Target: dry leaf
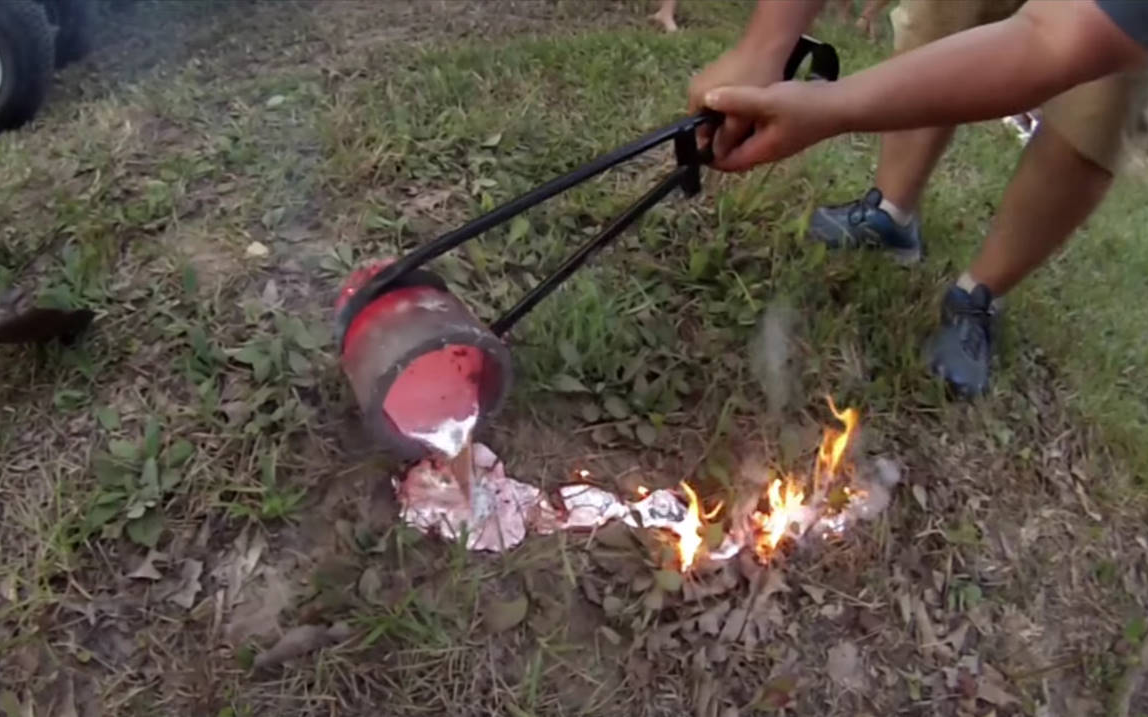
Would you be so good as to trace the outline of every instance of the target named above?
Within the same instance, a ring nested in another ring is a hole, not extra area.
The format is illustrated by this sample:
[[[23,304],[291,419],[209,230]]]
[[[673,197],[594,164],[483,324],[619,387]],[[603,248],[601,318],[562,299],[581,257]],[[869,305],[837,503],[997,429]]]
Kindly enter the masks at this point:
[[[608,642],[615,646],[621,645],[622,637],[619,633],[607,626],[603,625],[599,626],[598,630]]]
[[[488,604],[484,613],[484,624],[491,633],[502,632],[513,628],[523,621],[528,611],[529,603],[524,594],[510,601],[493,601]]]
[[[755,613],[766,608],[772,595],[779,592],[789,592],[790,588],[785,581],[782,572],[779,570],[770,568],[764,577],[765,581],[754,601],[752,609]]]
[[[722,601],[702,613],[697,619],[698,629],[703,633],[708,635],[715,636],[720,633],[725,615],[730,609],[730,605],[729,601]]]
[[[978,678],[976,695],[978,699],[998,707],[1004,707],[1014,704],[1019,704],[1019,700],[1005,689],[1005,679],[997,670],[986,664],[982,673]]]
[[[141,579],[155,581],[162,579],[162,575],[153,563],[160,561],[166,560],[166,555],[153,549],[151,549],[141,563],[128,577],[134,579]]]
[[[826,668],[829,676],[836,684],[848,690],[861,691],[865,688],[865,673],[858,647],[852,641],[843,641],[829,649]]]
[[[911,490],[913,496],[924,512],[928,510],[927,490],[922,485],[914,484]]]
[[[737,608],[730,611],[726,618],[720,634],[718,638],[720,642],[732,642],[738,639],[742,634],[746,626],[748,615],[748,611],[742,608]]]
[[[674,636],[680,626],[675,623],[661,626],[648,634],[646,642],[648,650],[652,653],[656,653],[665,650],[679,650],[681,643]]]
[[[246,585],[240,594],[243,598],[242,602],[236,606],[225,629],[225,634],[230,644],[237,645],[251,637],[259,637],[273,634],[278,628],[278,618],[281,612],[291,604],[292,592],[289,584],[274,570],[263,568],[263,582],[252,585]]]
[[[358,590],[361,597],[370,604],[378,605],[381,601],[381,596],[383,585],[382,575],[376,567],[369,567],[364,570],[359,579],[358,584]]]
[[[261,301],[266,309],[270,310],[279,306],[280,298],[277,283],[272,279],[267,281],[261,294]]]
[[[810,596],[817,605],[821,605],[824,601],[826,590],[825,588],[811,584],[804,584],[802,587],[803,591]]]
[[[602,605],[603,610],[607,616],[614,616],[620,614],[624,607],[624,604],[622,600],[616,596],[610,595],[603,598]]]
[[[254,669],[262,669],[277,666],[285,662],[313,651],[348,639],[354,633],[346,623],[337,623],[329,627],[321,625],[308,625],[298,626],[289,630],[268,650],[257,655],[254,660]]]
[[[919,599],[912,599],[913,611],[918,634],[918,641],[922,654],[927,656],[935,654],[944,657],[951,657],[951,652],[945,644],[938,641],[935,629],[928,615],[925,603]]]
[[[203,571],[203,563],[197,560],[187,559],[182,564],[179,582],[173,591],[167,595],[166,599],[187,610],[191,609],[195,602],[195,598],[202,589],[202,585],[199,579]]]
[[[14,603],[17,599],[16,578],[14,574],[9,574],[0,579],[0,598],[10,603]]]
[[[947,636],[944,640],[952,649],[957,655],[962,651],[966,636],[970,626],[968,622],[963,622],[959,627]]]
[[[909,594],[905,592],[902,592],[897,594],[897,600],[902,619],[906,626],[912,622],[913,617],[912,608],[912,600]]]

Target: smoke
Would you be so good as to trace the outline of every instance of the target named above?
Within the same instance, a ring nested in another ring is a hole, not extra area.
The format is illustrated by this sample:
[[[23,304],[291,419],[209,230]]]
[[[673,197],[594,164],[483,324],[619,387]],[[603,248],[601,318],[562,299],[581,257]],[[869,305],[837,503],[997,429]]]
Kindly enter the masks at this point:
[[[749,368],[765,394],[768,415],[772,418],[779,418],[788,407],[793,404],[800,388],[797,361],[798,355],[795,336],[799,314],[785,299],[778,299],[770,303],[760,316],[748,345]]]

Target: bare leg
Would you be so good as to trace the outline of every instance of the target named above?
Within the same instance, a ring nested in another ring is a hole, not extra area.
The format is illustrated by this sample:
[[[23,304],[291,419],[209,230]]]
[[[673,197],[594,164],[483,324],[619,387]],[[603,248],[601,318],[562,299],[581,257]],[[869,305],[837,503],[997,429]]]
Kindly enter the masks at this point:
[[[659,8],[651,17],[655,21],[662,25],[667,32],[674,32],[679,30],[675,20],[675,15],[677,0],[661,0]]]
[[[876,185],[887,200],[906,212],[915,212],[928,179],[936,164],[944,152],[955,128],[942,127],[887,133],[882,135],[880,155],[876,175]]]
[[[877,40],[880,36],[880,23],[876,18],[891,0],[867,0],[861,12],[856,24],[856,28],[867,35],[872,40]]]
[[[1051,127],[1043,123],[1026,148],[1016,171],[1008,184],[988,235],[968,272],[974,280],[987,286],[995,296],[1003,295],[1055,252],[1099,205],[1113,181],[1112,174],[1081,155]]]

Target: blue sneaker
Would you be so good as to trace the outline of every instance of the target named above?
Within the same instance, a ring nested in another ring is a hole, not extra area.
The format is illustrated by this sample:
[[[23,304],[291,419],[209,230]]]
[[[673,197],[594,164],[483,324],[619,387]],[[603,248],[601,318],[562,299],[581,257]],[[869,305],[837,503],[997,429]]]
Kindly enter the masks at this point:
[[[984,285],[977,285],[970,293],[953,284],[947,291],[942,301],[941,312],[941,326],[925,345],[926,359],[930,372],[943,379],[961,397],[970,398],[985,394],[989,388],[990,366],[993,338],[993,324],[996,316],[991,292]]]
[[[875,248],[889,251],[898,263],[911,264],[919,261],[922,253],[922,242],[919,221],[915,216],[908,225],[903,226],[894,221],[890,215],[879,207],[882,200],[882,193],[873,187],[860,199],[844,204],[816,208],[811,217],[809,227],[809,239],[823,243],[831,249]]]

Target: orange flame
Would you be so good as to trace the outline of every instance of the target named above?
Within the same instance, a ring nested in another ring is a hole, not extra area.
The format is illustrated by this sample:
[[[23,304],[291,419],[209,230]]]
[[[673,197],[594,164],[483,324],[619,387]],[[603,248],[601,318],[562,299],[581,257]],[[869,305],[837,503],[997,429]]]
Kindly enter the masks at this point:
[[[832,429],[826,430],[819,452],[818,462],[819,466],[827,470],[830,475],[836,472],[853,438],[859,423],[859,414],[855,408],[848,408],[842,412],[837,409],[831,397],[826,396],[830,409],[835,417],[846,426],[843,432]]]
[[[761,561],[768,561],[780,542],[797,526],[797,534],[804,531],[817,521],[825,497],[819,482],[838,478],[859,425],[859,412],[853,407],[839,412],[831,397],[827,397],[830,409],[835,417],[844,425],[844,430],[826,428],[818,453],[816,465],[812,478],[812,490],[807,494],[800,481],[791,477],[773,480],[768,487],[766,496],[769,504],[767,511],[755,511],[750,518],[756,537],[754,548]],[[694,566],[703,543],[702,528],[719,514],[724,505],[720,502],[709,512],[704,511],[696,493],[688,483],[682,482],[680,486],[688,501],[687,515],[674,530],[681,571],[686,572]],[[649,490],[640,485],[637,492],[643,496],[648,495]],[[845,486],[846,495],[850,495],[849,487]],[[808,496],[813,503],[805,504]]]
[[[678,535],[677,548],[680,560],[680,567],[682,572],[689,570],[693,565],[703,541],[700,533],[703,523],[700,503],[696,493],[687,482],[683,481],[680,485],[688,500],[687,516],[682,522],[681,531]]]
[[[768,513],[755,513],[753,517],[758,526],[760,535],[757,547],[758,554],[764,558],[770,554],[789,530],[792,523],[798,522],[804,507],[805,494],[792,479],[785,482],[783,492],[783,481],[776,478],[769,486],[767,495],[770,505]]]
[[[779,479],[772,481],[767,492],[769,507],[768,513],[755,512],[752,517],[757,529],[758,537],[756,548],[760,559],[767,560],[795,522],[803,531],[814,518],[809,512],[814,507],[805,505],[806,494],[797,481],[788,477],[784,482]],[[844,431],[826,428],[820,447],[813,476],[813,495],[815,502],[820,500],[822,479],[836,478],[859,426],[859,412],[853,408],[838,411],[831,397],[827,397],[830,409],[836,418],[844,424]]]

